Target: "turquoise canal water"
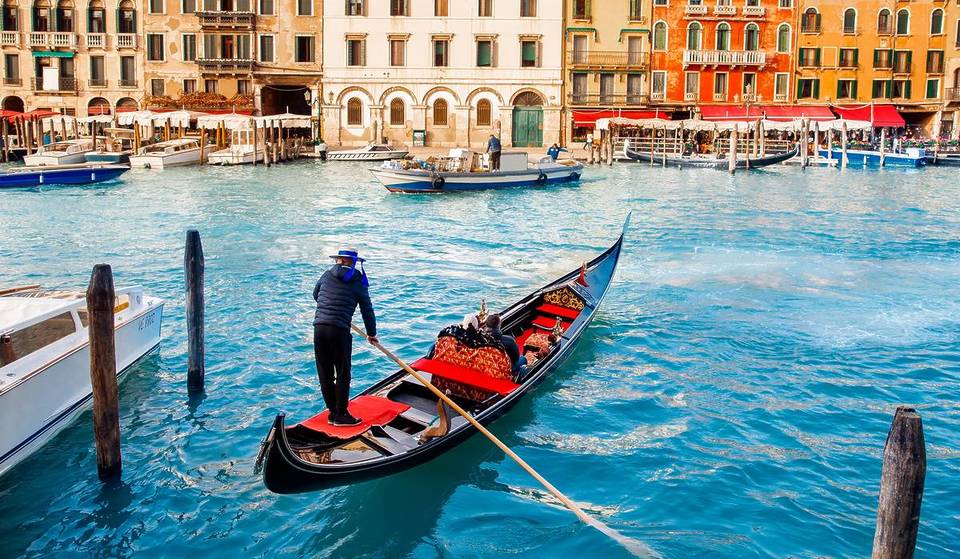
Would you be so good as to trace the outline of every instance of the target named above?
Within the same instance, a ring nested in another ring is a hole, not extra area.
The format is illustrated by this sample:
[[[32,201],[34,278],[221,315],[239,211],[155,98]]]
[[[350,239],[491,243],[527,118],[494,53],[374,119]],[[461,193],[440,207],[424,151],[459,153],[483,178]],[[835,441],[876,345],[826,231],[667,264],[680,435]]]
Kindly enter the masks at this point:
[[[621,557],[624,551],[559,507],[522,470],[480,437],[416,470],[373,482],[301,496],[273,496],[251,472],[259,443],[278,409],[300,420],[322,407],[311,352],[312,287],[331,249],[345,242],[365,252],[384,344],[411,360],[426,351],[435,332],[478,306],[481,298],[500,308],[612,244],[628,208],[635,213],[618,278],[596,319],[567,363],[492,429],[570,497],[621,532],[647,543],[666,557],[865,557],[872,544],[883,443],[897,403],[917,405],[925,423],[928,465],[919,541],[922,558],[958,556],[960,542],[960,179],[948,169],[865,171],[788,168],[740,174],[652,169],[634,164],[590,169],[579,186],[442,196],[389,195],[360,164],[304,162],[275,168],[212,168],[130,172],[116,185],[0,192],[0,283],[84,288],[94,262],[112,263],[118,285],[141,284],[167,301],[163,344],[121,386],[123,484],[104,488],[97,479],[89,413],[0,480],[0,555],[138,557]],[[207,390],[204,398],[187,398],[182,269],[184,231],[193,226],[202,231],[207,267]],[[354,388],[368,385],[394,369],[369,346],[357,344]]]

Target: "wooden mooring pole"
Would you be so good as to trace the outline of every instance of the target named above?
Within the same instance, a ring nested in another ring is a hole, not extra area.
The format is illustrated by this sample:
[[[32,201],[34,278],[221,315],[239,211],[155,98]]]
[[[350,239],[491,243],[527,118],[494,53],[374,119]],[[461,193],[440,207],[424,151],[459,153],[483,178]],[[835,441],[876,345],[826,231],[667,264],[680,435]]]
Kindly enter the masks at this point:
[[[184,264],[186,287],[186,311],[188,342],[188,392],[202,391],[204,387],[204,376],[205,372],[204,359],[204,284],[203,280],[205,264],[200,236],[198,230],[187,230],[184,257]]]
[[[915,551],[924,485],[926,465],[925,444],[921,418],[914,408],[900,406],[896,410],[883,451],[883,461],[876,528],[872,554],[872,559],[912,559]]]
[[[119,415],[119,407],[114,330],[114,316],[115,294],[111,267],[105,263],[94,266],[86,294],[90,360],[90,374],[93,398],[93,416],[98,475],[103,482],[117,479],[121,473],[121,457]]]

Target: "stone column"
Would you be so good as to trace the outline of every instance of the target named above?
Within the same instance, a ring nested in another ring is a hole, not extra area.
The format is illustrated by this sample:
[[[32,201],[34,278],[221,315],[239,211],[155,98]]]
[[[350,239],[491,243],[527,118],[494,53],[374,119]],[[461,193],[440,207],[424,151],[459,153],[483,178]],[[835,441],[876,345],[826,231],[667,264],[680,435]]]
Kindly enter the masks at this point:
[[[328,104],[326,103],[322,105],[323,121],[323,126],[325,133],[325,141],[330,144],[342,145],[341,114],[341,107],[337,104]]]
[[[497,122],[498,125],[496,133],[500,139],[501,143],[503,147],[512,147],[512,111],[513,107],[510,105],[504,105],[499,107],[499,119]]]
[[[456,127],[454,134],[454,138],[455,146],[460,147],[469,147],[471,123],[471,107],[468,105],[457,105],[454,109],[454,123]]]
[[[369,129],[370,141],[378,144],[385,133],[384,126],[383,111],[384,105],[369,105],[369,116],[370,120]]]

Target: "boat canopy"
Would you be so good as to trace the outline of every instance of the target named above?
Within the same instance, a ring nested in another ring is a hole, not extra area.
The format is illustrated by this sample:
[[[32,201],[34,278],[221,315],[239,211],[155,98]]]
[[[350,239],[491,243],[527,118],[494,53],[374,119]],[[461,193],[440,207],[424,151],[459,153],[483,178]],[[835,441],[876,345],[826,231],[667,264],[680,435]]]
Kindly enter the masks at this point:
[[[235,114],[206,114],[197,118],[197,128],[204,129],[216,129],[221,123],[229,130],[247,130],[252,129],[254,118],[249,115]]]
[[[269,126],[278,122],[282,128],[309,128],[311,125],[311,119],[310,115],[302,115],[290,113],[281,113],[283,114],[261,116],[255,118],[259,126]]]
[[[149,110],[136,111],[118,112],[117,117],[117,124],[124,126],[130,126],[134,124],[146,125],[150,124],[152,118],[155,113]]]
[[[113,115],[107,114],[102,114],[100,115],[93,115],[82,117],[77,118],[78,123],[85,124],[94,123],[92,122],[101,123],[113,123]]]
[[[155,113],[150,117],[150,121],[156,124],[165,125],[168,121],[171,127],[180,127],[178,126],[189,127],[191,120],[196,120],[206,113],[184,110],[178,110],[169,112]]]
[[[72,307],[76,306],[76,301],[72,300],[52,298],[20,297],[0,297],[0,332],[15,331],[54,315],[69,311]]]
[[[651,119],[669,119],[671,113],[660,110],[638,110],[616,109],[578,109],[572,111],[573,122],[575,126],[597,126],[600,130],[600,121],[608,121],[618,119],[638,120]]]

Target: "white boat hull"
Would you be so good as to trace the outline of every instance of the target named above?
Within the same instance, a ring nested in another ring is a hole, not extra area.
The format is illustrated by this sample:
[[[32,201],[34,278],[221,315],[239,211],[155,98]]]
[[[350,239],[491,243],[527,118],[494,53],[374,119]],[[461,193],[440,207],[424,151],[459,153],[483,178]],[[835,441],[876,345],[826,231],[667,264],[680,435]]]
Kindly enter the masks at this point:
[[[80,163],[85,162],[85,157],[88,152],[79,152],[77,153],[65,154],[61,153],[47,154],[42,153],[24,156],[23,161],[26,166],[39,166],[60,165]]]
[[[196,165],[201,163],[200,149],[196,149],[179,151],[171,154],[152,154],[134,155],[130,156],[129,160],[131,168],[140,168],[161,169],[179,166]],[[206,161],[208,157],[207,153],[204,153],[202,160]]]
[[[217,151],[210,154],[206,163],[213,165],[231,165],[254,164],[254,153],[252,149],[236,150],[229,148],[228,149]],[[256,161],[261,163],[264,159],[264,155],[262,150],[258,150],[256,154]]]
[[[51,439],[91,404],[92,392],[89,370],[89,347],[87,330],[83,329],[75,334],[75,345],[68,351],[44,366],[15,381],[14,386],[0,393],[0,422],[4,426],[0,435],[0,476]],[[151,304],[121,323],[119,314],[116,329],[116,357],[118,373],[122,373],[159,344],[163,309],[163,303],[158,299],[146,298]]]

